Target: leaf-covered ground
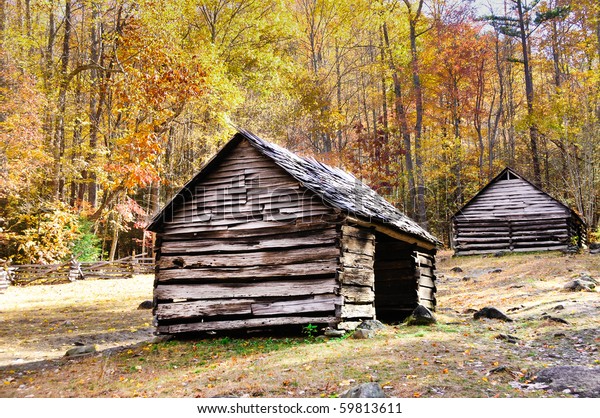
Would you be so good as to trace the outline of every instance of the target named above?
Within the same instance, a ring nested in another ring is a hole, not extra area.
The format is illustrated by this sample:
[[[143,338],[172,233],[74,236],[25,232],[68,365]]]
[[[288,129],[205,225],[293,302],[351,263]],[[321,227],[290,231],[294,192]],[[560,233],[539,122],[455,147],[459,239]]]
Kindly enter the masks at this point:
[[[290,329],[287,336],[273,334],[239,337],[218,335],[195,340],[173,341],[151,344],[151,312],[137,309],[139,303],[152,297],[152,277],[138,277],[132,280],[86,281],[63,285],[11,288],[0,296],[0,397],[204,397],[228,395],[258,397],[333,397],[356,383],[378,381],[390,397],[511,397],[572,396],[567,393],[554,393],[537,390],[527,384],[540,369],[554,365],[575,365],[592,366],[600,364],[600,299],[597,292],[564,292],[561,286],[584,271],[597,279],[600,274],[600,256],[548,254],[454,258],[442,252],[438,260],[439,273],[437,325],[426,327],[391,325],[371,340],[308,338],[296,329]],[[509,323],[492,320],[474,321],[468,309],[477,309],[493,305],[515,320]],[[76,343],[96,344],[101,352],[85,357],[66,359],[62,354]],[[545,314],[566,320],[565,324],[541,318]],[[502,339],[501,334],[516,337],[512,342]],[[451,271],[458,266],[464,271]]]

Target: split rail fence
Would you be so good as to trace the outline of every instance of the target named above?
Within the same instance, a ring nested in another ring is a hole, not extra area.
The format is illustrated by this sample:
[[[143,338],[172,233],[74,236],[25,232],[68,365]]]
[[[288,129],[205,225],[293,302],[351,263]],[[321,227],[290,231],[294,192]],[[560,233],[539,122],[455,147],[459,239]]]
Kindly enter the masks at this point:
[[[137,274],[154,274],[154,262],[153,258],[144,253],[112,261],[82,262],[73,261],[61,264],[53,264],[49,265],[33,264],[11,266],[4,269],[0,268],[0,293],[10,284],[20,286],[39,284],[56,284],[85,279],[103,279],[130,278]]]

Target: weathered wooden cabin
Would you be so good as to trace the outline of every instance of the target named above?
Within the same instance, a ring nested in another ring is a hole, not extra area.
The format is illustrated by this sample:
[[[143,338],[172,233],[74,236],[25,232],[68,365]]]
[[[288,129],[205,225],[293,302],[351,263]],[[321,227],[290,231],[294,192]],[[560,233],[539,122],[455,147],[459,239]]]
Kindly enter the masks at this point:
[[[156,275],[154,296],[157,333],[164,334],[256,328],[296,324],[327,324],[343,329],[352,329],[365,319],[403,319],[419,304],[435,310],[435,252],[439,241],[350,174],[310,159],[302,158],[285,149],[265,141],[246,131],[239,131],[157,215],[147,229],[156,233]]]
[[[581,246],[586,242],[586,228],[584,222],[575,212],[534,185],[510,168],[506,168],[473,197],[468,203],[453,216],[453,246],[456,255],[467,255],[493,253],[504,251],[511,252],[518,252],[552,250],[566,250],[570,247]]]

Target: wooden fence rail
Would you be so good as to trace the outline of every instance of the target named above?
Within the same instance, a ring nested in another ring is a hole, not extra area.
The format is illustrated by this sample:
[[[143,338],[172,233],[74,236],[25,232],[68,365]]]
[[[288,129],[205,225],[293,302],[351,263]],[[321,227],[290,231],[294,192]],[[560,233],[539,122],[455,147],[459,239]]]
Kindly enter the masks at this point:
[[[80,263],[76,261],[60,264],[45,265],[33,264],[12,266],[5,270],[0,270],[0,293],[3,289],[3,272],[6,283],[22,286],[34,284],[49,284],[66,283],[72,281],[91,278],[100,279],[131,278],[135,274],[154,274],[154,260],[146,254],[126,257],[115,261],[85,262]]]

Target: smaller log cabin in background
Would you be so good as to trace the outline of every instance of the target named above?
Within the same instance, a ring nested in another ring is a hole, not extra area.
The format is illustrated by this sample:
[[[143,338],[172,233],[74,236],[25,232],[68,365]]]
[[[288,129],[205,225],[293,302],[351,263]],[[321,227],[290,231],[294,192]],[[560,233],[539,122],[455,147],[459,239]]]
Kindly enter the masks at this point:
[[[435,252],[439,241],[350,174],[310,159],[302,158],[285,149],[265,141],[241,129],[170,202],[156,215],[148,229],[156,233],[156,276],[154,294],[154,311],[158,334],[170,334],[312,324],[325,324],[344,329],[353,329],[363,320],[375,318],[401,320],[419,304],[435,310]]]
[[[575,212],[534,185],[510,168],[506,168],[492,180],[453,216],[453,237],[452,244],[456,255],[469,255],[502,252],[520,252],[554,250],[566,250],[584,245],[587,239],[587,232],[585,224]]]

